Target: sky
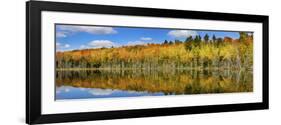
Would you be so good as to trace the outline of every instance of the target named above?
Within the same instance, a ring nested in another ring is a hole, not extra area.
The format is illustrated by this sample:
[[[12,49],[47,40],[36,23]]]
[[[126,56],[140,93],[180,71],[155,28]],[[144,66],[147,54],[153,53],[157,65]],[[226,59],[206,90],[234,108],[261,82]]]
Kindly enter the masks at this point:
[[[61,25],[56,25],[56,51],[65,51],[81,49],[96,48],[100,48],[105,47],[105,48],[125,46],[142,45],[149,43],[154,43],[158,44],[162,43],[166,40],[170,41],[179,40],[184,41],[187,37],[192,36],[193,38],[197,35],[200,35],[202,39],[207,33],[210,37],[209,38],[210,40],[214,34],[218,38],[230,37],[234,39],[239,38],[239,32],[219,31],[195,30],[175,29],[153,28],[126,27],[120,27],[116,26],[112,27],[98,26],[71,25],[65,25],[59,24]]]

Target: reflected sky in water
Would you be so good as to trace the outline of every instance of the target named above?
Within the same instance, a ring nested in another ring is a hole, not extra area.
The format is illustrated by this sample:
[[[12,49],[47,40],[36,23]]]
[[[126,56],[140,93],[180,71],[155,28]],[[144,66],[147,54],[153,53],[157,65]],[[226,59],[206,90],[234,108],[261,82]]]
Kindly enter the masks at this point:
[[[129,91],[117,90],[109,89],[91,88],[80,88],[68,86],[59,86],[61,87],[56,87],[56,99],[62,100],[60,99],[79,99],[96,98],[100,98],[119,97],[128,97],[145,96],[156,96],[165,95],[162,92],[152,93],[144,91]]]

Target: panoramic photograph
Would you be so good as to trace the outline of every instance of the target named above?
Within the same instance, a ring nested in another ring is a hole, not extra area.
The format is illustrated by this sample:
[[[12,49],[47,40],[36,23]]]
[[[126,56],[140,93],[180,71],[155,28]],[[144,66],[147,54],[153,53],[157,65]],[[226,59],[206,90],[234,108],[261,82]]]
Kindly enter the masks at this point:
[[[253,32],[212,30],[159,28],[141,27],[105,26],[61,24],[55,24],[55,44],[56,48],[55,59],[55,100],[82,99],[92,99],[124,97],[163,96],[170,96],[202,94],[219,94],[232,93],[253,92]]]

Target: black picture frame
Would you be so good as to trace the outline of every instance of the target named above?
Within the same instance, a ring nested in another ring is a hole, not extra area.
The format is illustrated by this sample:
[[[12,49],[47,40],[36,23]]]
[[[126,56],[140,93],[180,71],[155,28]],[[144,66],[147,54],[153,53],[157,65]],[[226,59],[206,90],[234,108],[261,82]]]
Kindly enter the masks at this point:
[[[186,114],[209,113],[218,112],[241,111],[248,110],[269,109],[269,78],[268,80],[269,74],[269,55],[268,51],[269,45],[269,17],[262,15],[233,14],[227,13],[206,12],[192,11],[174,10],[162,9],[144,8],[128,7],[97,5],[70,3],[55,2],[29,1],[26,4],[26,123],[29,124],[52,123],[82,121],[112,119],[129,118],[146,117],[157,116],[180,115]],[[263,43],[262,68],[263,73],[262,84],[263,89],[262,94],[262,102],[258,103],[247,103],[235,104],[213,105],[197,106],[185,107],[175,107],[163,108],[145,109],[112,111],[94,112],[79,113],[53,114],[43,115],[41,112],[41,42],[41,11],[77,12],[82,13],[97,13],[104,14],[127,15],[158,17],[166,17],[188,19],[202,19],[226,21],[230,21],[253,22],[262,23],[262,39]]]

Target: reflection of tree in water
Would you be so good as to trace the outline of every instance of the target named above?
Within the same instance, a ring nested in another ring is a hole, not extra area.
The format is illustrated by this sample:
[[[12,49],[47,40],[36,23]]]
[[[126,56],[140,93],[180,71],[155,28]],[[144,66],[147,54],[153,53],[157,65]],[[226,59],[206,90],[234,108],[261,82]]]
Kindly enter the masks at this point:
[[[129,69],[127,70],[94,70],[72,71],[57,71],[56,76],[56,85],[59,86],[66,85],[75,87],[92,88],[112,89],[127,90],[139,91],[156,92],[162,92],[167,95],[172,94],[189,94],[212,93],[218,93],[241,92],[249,92],[253,91],[253,78],[252,71],[241,71],[243,70],[235,71],[226,70],[222,71],[216,70],[217,71],[205,70],[181,70],[177,69],[173,70],[145,70],[141,69],[137,70]]]

